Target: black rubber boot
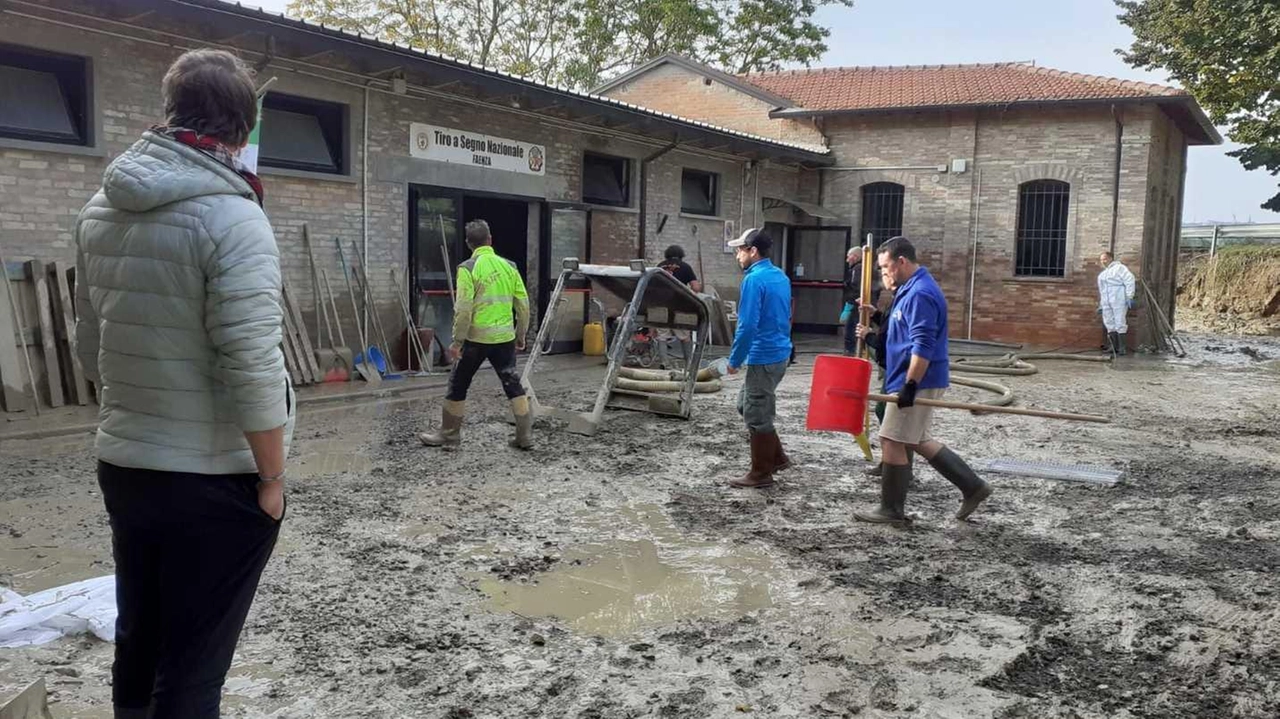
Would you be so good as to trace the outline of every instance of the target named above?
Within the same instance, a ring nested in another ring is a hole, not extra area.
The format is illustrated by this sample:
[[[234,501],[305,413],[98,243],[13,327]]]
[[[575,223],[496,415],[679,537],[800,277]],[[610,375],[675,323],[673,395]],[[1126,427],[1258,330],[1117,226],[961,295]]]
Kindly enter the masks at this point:
[[[1120,356],[1125,356],[1127,352],[1127,338],[1126,333],[1115,333],[1116,341],[1116,353]]]
[[[878,478],[882,476],[884,464],[882,460],[873,467],[866,470],[865,475],[870,478]],[[907,465],[909,467],[913,466],[914,451],[909,448],[906,449]]]
[[[905,501],[912,476],[912,468],[908,465],[884,465],[881,487],[881,505],[875,510],[854,512],[854,518],[859,521],[903,526],[908,523],[905,513]]]
[[[966,462],[948,448],[944,446],[929,462],[932,467],[961,491],[963,496],[963,501],[956,515],[956,519],[965,519],[985,500],[992,494],[992,487],[978,476]]]
[[[1116,356],[1120,354],[1118,341],[1117,340],[1117,332],[1108,332],[1108,342],[1110,351],[1113,356]]]

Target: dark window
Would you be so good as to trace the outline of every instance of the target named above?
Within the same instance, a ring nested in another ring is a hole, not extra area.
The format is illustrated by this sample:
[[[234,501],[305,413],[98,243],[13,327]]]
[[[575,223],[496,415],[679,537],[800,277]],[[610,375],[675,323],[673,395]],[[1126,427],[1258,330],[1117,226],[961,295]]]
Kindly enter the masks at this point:
[[[26,140],[88,146],[91,142],[89,130],[89,84],[88,62],[82,58],[0,44],[0,136]]]
[[[263,101],[259,154],[260,165],[287,169],[337,174],[346,174],[346,107],[339,104],[268,92]]]
[[[689,169],[684,169],[682,175],[681,198],[681,211],[685,213],[714,216],[718,211],[717,184],[717,174]]]
[[[629,184],[631,163],[630,159],[585,153],[583,160],[582,192],[583,202],[615,206],[630,206]]]
[[[861,188],[861,205],[862,213],[858,243],[862,243],[868,233],[873,234],[873,248],[877,247],[886,240],[902,234],[903,217],[905,190],[903,185],[890,182],[878,182],[865,185]]]
[[[1016,276],[1065,277],[1067,227],[1070,189],[1068,183],[1054,180],[1034,180],[1019,185],[1016,248]]]

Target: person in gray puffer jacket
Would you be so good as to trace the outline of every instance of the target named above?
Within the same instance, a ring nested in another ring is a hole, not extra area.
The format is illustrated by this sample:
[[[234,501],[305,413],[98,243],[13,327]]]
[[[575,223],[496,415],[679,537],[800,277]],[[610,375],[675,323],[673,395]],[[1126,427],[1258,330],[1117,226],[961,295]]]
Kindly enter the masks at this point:
[[[110,520],[116,569],[118,615],[112,697],[117,719],[218,717],[221,689],[260,577],[274,547],[284,513],[284,469],[294,418],[294,402],[281,351],[282,323],[280,258],[271,227],[261,207],[261,184],[235,158],[258,119],[253,75],[236,57],[223,51],[197,50],[182,55],[162,81],[167,125],[151,130],[107,167],[102,187],[81,212],[76,224],[77,262],[76,289],[78,351],[89,378],[97,387],[100,410],[97,436],[98,478]]]

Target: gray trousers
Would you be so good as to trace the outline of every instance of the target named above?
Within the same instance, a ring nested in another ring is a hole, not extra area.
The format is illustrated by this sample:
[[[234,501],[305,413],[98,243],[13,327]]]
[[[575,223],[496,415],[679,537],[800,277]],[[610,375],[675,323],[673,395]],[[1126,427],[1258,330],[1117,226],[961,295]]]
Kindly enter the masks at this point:
[[[747,427],[751,432],[766,433],[775,431],[774,422],[776,407],[775,391],[785,374],[788,365],[786,361],[778,363],[766,365],[747,365],[745,379],[737,399],[737,408]]]

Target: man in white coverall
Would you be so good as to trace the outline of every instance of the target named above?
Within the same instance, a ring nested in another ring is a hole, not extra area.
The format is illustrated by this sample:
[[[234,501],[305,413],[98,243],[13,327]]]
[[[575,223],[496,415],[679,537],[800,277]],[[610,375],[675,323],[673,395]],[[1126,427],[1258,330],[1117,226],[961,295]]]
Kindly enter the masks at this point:
[[[1100,256],[1100,263],[1104,268],[1097,279],[1100,302],[1098,311],[1101,315],[1108,334],[1109,343],[1113,354],[1126,355],[1127,311],[1133,308],[1136,287],[1134,276],[1126,266],[1114,258],[1113,253],[1104,251]]]

